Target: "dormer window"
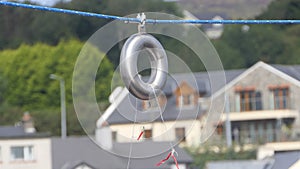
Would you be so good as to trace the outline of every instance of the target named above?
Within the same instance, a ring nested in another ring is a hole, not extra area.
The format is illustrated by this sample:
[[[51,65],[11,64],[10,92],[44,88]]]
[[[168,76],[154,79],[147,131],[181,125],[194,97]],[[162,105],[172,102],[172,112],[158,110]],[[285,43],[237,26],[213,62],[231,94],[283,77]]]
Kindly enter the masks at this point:
[[[190,106],[194,105],[194,101],[195,97],[194,99],[194,94],[187,94],[179,96],[179,104],[178,102],[179,106]]]
[[[179,86],[175,91],[176,99],[176,103],[177,107],[191,107],[196,105],[198,98],[198,92],[187,83],[186,82],[182,82]]]

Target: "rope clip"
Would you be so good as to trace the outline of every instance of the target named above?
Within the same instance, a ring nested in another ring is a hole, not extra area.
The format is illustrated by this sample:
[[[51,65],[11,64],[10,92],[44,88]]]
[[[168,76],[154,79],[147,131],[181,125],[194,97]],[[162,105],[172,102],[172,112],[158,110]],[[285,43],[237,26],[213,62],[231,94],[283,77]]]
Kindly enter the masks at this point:
[[[173,156],[175,153],[178,158],[178,154],[174,148],[173,147],[171,152]]]
[[[140,23],[138,25],[138,32],[141,33],[145,33],[146,31],[145,25],[146,23],[146,15],[143,13],[140,14],[140,12],[137,16],[137,19],[141,20],[140,21]]]

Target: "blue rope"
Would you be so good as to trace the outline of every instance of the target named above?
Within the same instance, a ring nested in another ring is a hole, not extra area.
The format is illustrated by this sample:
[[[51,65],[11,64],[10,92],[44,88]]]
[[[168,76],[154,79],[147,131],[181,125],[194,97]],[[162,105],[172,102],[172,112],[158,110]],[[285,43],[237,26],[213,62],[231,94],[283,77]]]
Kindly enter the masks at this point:
[[[72,10],[57,8],[34,5],[19,3],[14,2],[0,1],[0,5],[11,6],[16,7],[33,9],[37,10],[53,12],[58,13],[63,13],[67,14],[84,16],[89,17],[93,17],[106,19],[110,19],[123,21],[128,22],[139,23],[143,22],[140,19],[136,18],[132,18],[124,17],[109,15],[95,13],[87,12]],[[159,24],[300,24],[300,20],[162,20],[146,19],[146,23]]]
[[[141,21],[136,18],[129,18],[116,16],[101,14],[86,12],[72,10],[57,8],[41,6],[28,4],[18,3],[14,2],[0,1],[0,5],[10,6],[15,7],[26,8],[38,10],[42,11],[46,11],[58,13],[63,13],[67,14],[84,16],[89,17],[94,17],[98,18],[111,19],[124,21],[131,22],[139,22]]]

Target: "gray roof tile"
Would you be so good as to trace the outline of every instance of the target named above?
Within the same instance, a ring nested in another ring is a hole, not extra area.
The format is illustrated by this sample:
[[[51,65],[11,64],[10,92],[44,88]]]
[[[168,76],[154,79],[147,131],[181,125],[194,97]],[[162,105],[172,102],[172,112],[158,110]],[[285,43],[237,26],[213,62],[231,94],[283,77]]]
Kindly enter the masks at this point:
[[[270,65],[277,69],[286,74],[300,81],[300,65]]]
[[[26,133],[23,127],[24,126],[0,126],[0,139],[15,138],[32,138],[39,137],[37,138],[44,137],[49,137],[50,134],[48,133]]]
[[[300,151],[293,151],[289,152],[279,152],[275,153],[275,162],[272,169],[287,169],[300,159]]]
[[[123,157],[115,155],[104,150],[99,147],[92,141],[87,137],[79,137],[77,138],[74,137],[65,139],[57,138],[51,138],[52,146],[52,164],[54,169],[60,169],[63,167],[67,168],[82,163],[92,166],[97,169],[122,169],[126,168],[128,162],[128,158]],[[170,143],[164,142],[158,142],[147,141],[139,143],[114,143],[113,152],[124,151],[128,151],[131,144],[133,145],[132,154],[134,156],[144,153],[141,151],[152,151],[154,150],[159,151],[163,147]],[[170,169],[170,164],[174,164],[173,163],[172,159],[165,164],[159,167],[154,165],[167,156],[168,152],[163,152],[155,156],[142,158],[130,158],[130,169]],[[191,156],[187,154],[184,150],[176,146],[175,148],[179,155],[177,158],[179,163],[190,163],[193,161]]]
[[[236,160],[220,161],[208,162],[206,165],[206,169],[244,169],[271,169],[272,165],[273,165],[274,161],[273,159],[267,159],[263,160]]]

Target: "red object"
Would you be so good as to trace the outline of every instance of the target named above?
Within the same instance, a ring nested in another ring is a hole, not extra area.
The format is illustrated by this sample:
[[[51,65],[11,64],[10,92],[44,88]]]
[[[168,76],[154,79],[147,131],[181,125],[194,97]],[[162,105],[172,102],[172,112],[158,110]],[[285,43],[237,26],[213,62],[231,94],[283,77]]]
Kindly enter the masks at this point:
[[[165,159],[161,160],[160,162],[155,165],[158,166],[159,166],[167,161],[170,157],[171,155],[175,163],[177,169],[179,169],[178,162],[174,154],[175,153],[178,155],[176,151],[173,149],[172,150]]]
[[[172,157],[176,165],[177,169],[179,169],[178,162],[176,158],[172,152]]]
[[[140,131],[142,132],[140,133],[138,138],[136,139],[139,140],[140,140],[141,136],[143,135],[144,131]]]
[[[167,161],[170,157],[172,154],[172,152],[170,152],[166,158],[162,160],[158,163],[157,162],[156,166],[160,166],[162,164],[166,162],[164,161]]]

